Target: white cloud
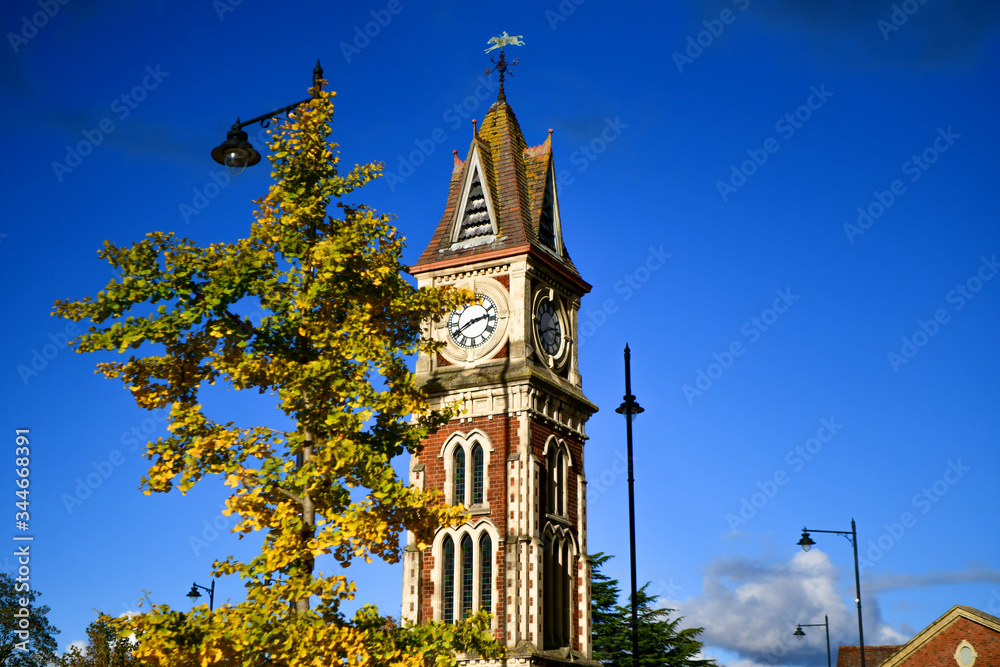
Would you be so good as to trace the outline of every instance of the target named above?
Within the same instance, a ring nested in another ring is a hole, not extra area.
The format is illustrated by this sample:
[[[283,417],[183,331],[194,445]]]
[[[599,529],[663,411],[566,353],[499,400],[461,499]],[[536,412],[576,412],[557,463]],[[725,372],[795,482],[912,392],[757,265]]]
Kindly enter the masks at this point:
[[[70,643],[66,648],[66,653],[69,653],[73,648],[77,648],[82,654],[86,655],[87,640],[77,640]]]
[[[705,628],[701,637],[709,651],[714,647],[735,653],[740,659],[728,662],[728,667],[772,667],[785,664],[826,665],[826,641],[824,627],[805,628],[806,638],[799,640],[792,635],[798,623],[823,624],[825,614],[829,617],[831,650],[835,652],[838,645],[858,645],[856,608],[853,603],[854,581],[840,581],[838,572],[824,552],[815,548],[809,552],[797,552],[789,562],[769,564],[741,558],[721,559],[712,562],[705,573],[702,592],[698,597],[664,603],[685,617],[684,626]],[[863,600],[867,644],[897,644],[909,639],[882,623],[877,599],[871,596]]]

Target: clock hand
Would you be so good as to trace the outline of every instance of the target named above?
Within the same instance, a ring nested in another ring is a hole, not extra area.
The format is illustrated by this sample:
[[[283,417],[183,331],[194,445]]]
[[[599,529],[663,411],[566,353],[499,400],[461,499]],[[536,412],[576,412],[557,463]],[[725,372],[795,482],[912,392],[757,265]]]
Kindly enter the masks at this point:
[[[471,325],[477,322],[488,318],[488,314],[485,314],[479,317],[474,318],[458,328],[458,332],[461,333],[467,328]]]

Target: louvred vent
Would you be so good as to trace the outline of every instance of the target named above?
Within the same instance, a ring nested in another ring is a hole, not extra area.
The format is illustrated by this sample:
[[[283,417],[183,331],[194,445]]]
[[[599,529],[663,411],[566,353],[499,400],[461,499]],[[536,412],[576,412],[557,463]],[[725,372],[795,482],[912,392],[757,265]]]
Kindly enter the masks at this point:
[[[544,197],[540,213],[538,238],[540,243],[554,250],[555,248],[555,232],[553,210],[554,206],[553,199],[551,171],[550,171],[545,190]]]
[[[458,237],[458,242],[494,233],[490,219],[484,192],[480,179],[478,167],[473,176]]]

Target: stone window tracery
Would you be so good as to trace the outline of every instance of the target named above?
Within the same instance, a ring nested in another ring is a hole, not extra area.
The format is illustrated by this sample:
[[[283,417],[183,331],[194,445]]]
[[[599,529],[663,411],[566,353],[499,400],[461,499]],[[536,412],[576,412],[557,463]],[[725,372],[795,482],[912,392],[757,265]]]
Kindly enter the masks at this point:
[[[462,504],[467,507],[482,506],[488,507],[487,496],[489,485],[487,474],[489,467],[490,446],[488,440],[481,431],[476,430],[469,434],[457,434],[444,445],[441,454],[445,463],[445,501],[454,505]]]
[[[447,623],[455,623],[468,617],[479,610],[492,611],[492,602],[494,598],[494,553],[495,526],[483,521],[476,528],[464,527],[457,530],[445,530],[434,552],[439,563],[435,577],[440,586],[440,598],[437,599],[435,617]]]

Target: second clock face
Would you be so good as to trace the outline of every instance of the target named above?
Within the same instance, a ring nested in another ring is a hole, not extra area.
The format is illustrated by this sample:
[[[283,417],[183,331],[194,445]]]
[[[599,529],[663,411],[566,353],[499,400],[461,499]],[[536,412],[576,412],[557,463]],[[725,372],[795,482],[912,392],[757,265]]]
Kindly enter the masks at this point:
[[[462,348],[478,348],[485,344],[497,330],[498,322],[498,308],[491,298],[482,294],[476,294],[476,303],[454,311],[449,315],[448,324],[448,331],[453,341]]]
[[[551,356],[556,356],[562,346],[562,333],[560,320],[554,305],[550,299],[544,298],[539,303],[537,309],[537,333],[541,346],[545,352]]]

